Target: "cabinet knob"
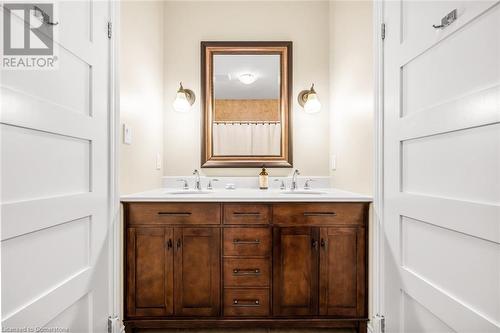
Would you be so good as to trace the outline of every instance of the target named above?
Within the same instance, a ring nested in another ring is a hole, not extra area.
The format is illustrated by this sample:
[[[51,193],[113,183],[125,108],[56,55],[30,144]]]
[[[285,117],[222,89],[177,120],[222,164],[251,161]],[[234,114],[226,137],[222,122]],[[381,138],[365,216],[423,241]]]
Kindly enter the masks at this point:
[[[170,239],[166,242],[167,248],[167,249],[171,249],[173,246],[173,244],[172,239]]]

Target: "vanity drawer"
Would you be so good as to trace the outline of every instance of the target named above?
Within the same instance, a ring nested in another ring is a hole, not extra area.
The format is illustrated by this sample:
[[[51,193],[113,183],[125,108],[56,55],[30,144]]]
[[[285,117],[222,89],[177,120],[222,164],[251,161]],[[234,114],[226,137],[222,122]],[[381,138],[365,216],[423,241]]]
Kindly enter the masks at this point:
[[[263,204],[224,204],[224,224],[269,224],[270,216],[270,206]]]
[[[265,287],[269,286],[270,278],[270,259],[259,259],[237,258],[225,258],[223,270],[224,272],[224,286],[229,287],[244,287],[248,286],[255,287]]]
[[[192,225],[197,224],[201,225],[210,224],[220,224],[221,218],[221,213],[220,204],[216,203],[128,203],[126,210],[128,218],[128,223],[132,225],[139,224],[188,224]]]
[[[269,295],[269,289],[224,289],[224,316],[268,316],[270,312]]]
[[[353,225],[362,225],[365,220],[365,216],[368,210],[368,203],[291,203],[287,204],[273,204],[273,224],[298,225],[319,225],[330,224]]]
[[[271,252],[271,229],[267,228],[224,228],[224,256],[269,256]]]

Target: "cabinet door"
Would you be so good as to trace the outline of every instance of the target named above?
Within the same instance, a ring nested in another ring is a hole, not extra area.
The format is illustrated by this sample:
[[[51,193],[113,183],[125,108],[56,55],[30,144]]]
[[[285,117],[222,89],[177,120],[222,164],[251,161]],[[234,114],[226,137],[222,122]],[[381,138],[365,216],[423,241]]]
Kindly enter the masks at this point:
[[[317,315],[318,311],[318,265],[319,229],[310,227],[274,227],[273,232],[273,313],[277,316],[300,315]]]
[[[220,228],[209,228],[211,227],[199,228],[183,227],[174,229],[175,239],[175,314],[179,316],[215,316],[219,315],[220,295]]]
[[[129,228],[127,234],[127,278],[126,285],[127,291],[126,295],[127,299],[127,315],[132,317],[141,316],[164,316],[173,314],[173,228],[144,228]]]
[[[320,251],[320,315],[353,317],[354,316],[365,316],[365,288],[366,284],[365,251],[365,233],[364,228],[331,227],[329,228],[321,228]]]

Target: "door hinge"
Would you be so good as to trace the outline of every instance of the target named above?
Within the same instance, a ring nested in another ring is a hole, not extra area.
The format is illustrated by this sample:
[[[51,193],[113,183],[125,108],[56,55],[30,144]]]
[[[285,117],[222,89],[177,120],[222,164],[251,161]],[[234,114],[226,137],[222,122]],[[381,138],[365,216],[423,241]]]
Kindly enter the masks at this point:
[[[381,333],[385,333],[385,316],[381,315],[376,315],[379,317],[380,323],[380,331]]]
[[[117,316],[110,316],[108,317],[107,328],[107,332],[110,333],[117,333],[121,332],[121,331],[118,324],[119,322],[119,320]]]
[[[372,323],[373,331],[377,333],[385,333],[385,318],[383,315],[377,314],[372,318]]]
[[[385,40],[386,32],[386,27],[385,23],[382,23],[381,26],[381,39],[384,40]]]
[[[112,35],[112,22],[108,22],[107,27],[107,34],[109,39],[111,39]]]

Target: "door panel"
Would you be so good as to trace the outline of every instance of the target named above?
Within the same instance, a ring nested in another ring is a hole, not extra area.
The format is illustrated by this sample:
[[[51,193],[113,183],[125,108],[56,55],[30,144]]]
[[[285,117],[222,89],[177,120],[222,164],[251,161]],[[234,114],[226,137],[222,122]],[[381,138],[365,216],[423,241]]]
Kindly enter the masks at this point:
[[[386,1],[384,5],[384,19],[387,29],[384,44],[384,216],[383,279],[384,283],[383,300],[387,332],[499,332],[500,281],[500,250],[498,226],[500,196],[500,132],[498,124],[500,117],[500,1]],[[455,9],[458,14],[457,20],[444,29],[434,29],[431,24],[439,24],[440,18]]]
[[[127,302],[128,305],[127,310],[127,316],[163,316],[173,314],[173,228],[130,228],[128,231],[128,241],[127,256],[128,266],[127,293],[128,297]]]
[[[401,182],[402,190],[406,193],[414,193],[426,196],[433,196],[451,198],[460,200],[500,204],[500,186],[490,186],[492,180],[500,180],[495,175],[500,168],[500,158],[491,160],[491,156],[495,156],[500,150],[500,123],[492,125],[479,127],[459,131],[403,141],[401,146],[402,174]],[[463,173],[451,172],[457,164],[474,174],[474,177],[464,177]],[[471,159],[463,159],[463,156],[475,156]]]
[[[436,46],[432,47],[401,65],[401,76],[402,106],[401,114],[409,115],[436,105],[443,104],[451,100],[497,85],[500,79],[500,72],[497,68],[500,55],[500,49],[493,46],[500,38],[500,33],[497,23],[500,19],[500,11],[496,9],[484,17],[465,26],[451,38],[442,40]],[[424,2],[428,7],[435,6],[441,2]],[[475,51],[473,52],[463,52],[463,44]],[[477,54],[481,54],[481,61],[477,61]],[[430,23],[428,28],[435,30]],[[452,4],[446,4],[447,8]],[[486,34],[481,32],[490,31]],[[460,78],[467,78],[465,81]]]
[[[2,268],[2,327],[48,327],[58,324],[72,332],[106,332],[110,307],[109,252],[108,233],[110,229],[109,196],[109,78],[110,44],[105,27],[110,19],[110,1],[77,1],[71,2],[53,1],[56,10],[50,19],[60,23],[54,27],[56,43],[57,68],[44,70],[2,70],[0,109],[1,155]],[[24,21],[18,16],[11,19],[24,29]],[[1,22],[10,13],[2,6]],[[36,43],[36,36],[31,35],[30,40]],[[23,278],[19,271],[27,271]]]
[[[273,306],[274,315],[280,316],[295,315],[316,315],[318,312],[318,265],[319,229],[308,227],[288,227],[283,228],[275,227],[273,230],[273,244],[274,248],[273,271]]]
[[[364,229],[331,227],[333,228],[321,228],[321,234],[320,245],[321,249],[320,254],[320,315],[343,316],[361,316],[365,315],[364,293],[365,293],[365,269],[364,264],[365,252]]]
[[[220,228],[175,228],[175,290],[176,294],[175,301],[175,314],[181,316],[217,316],[219,312],[220,296]]]

